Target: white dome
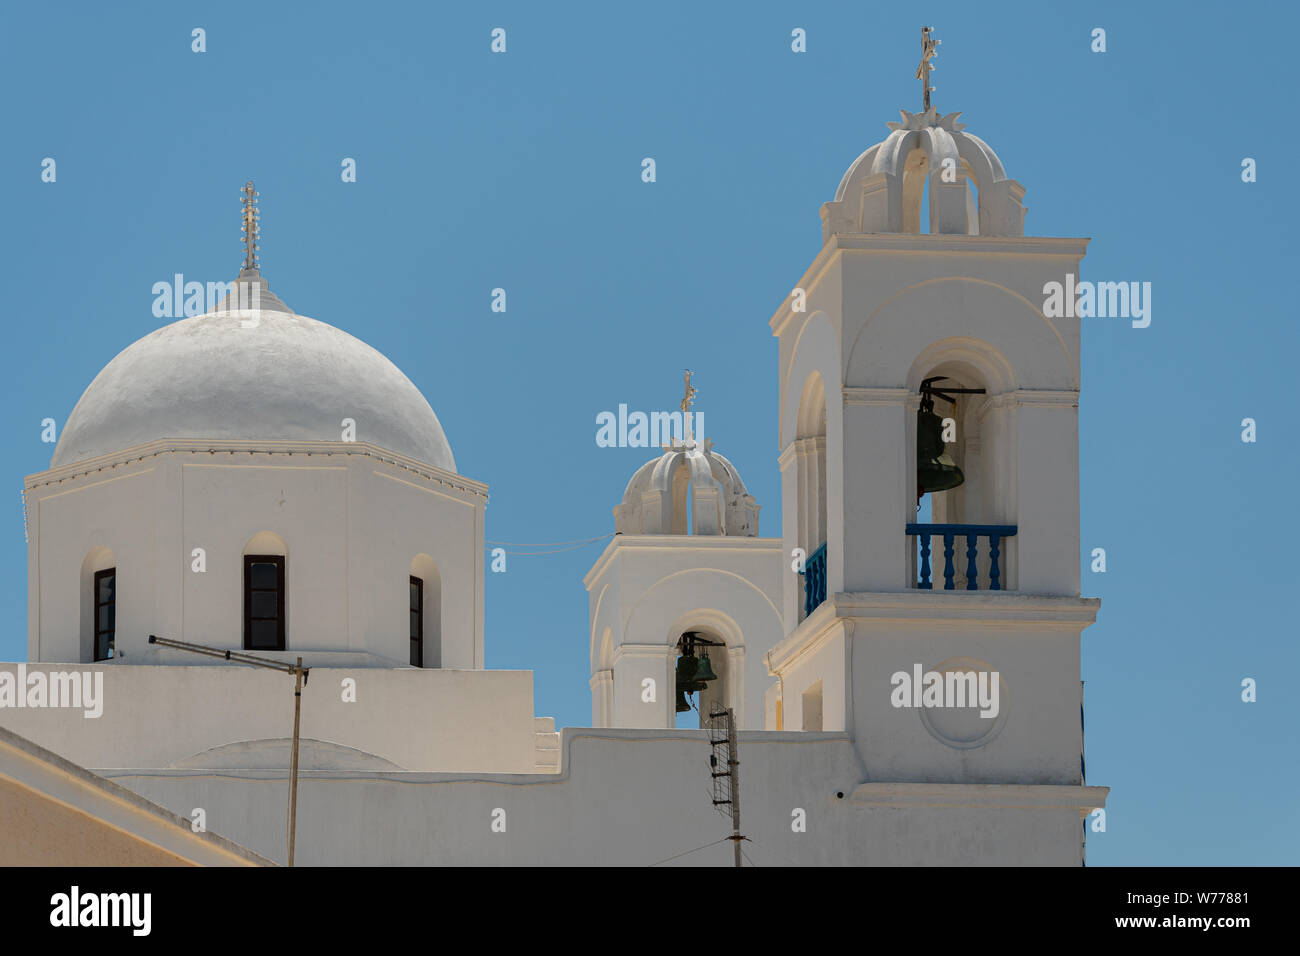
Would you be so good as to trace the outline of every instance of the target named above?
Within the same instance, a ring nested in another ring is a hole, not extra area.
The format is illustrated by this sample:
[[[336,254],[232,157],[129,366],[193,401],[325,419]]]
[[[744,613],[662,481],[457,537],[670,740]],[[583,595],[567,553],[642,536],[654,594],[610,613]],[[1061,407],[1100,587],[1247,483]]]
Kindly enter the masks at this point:
[[[858,156],[843,176],[833,200],[822,207],[824,242],[832,236],[884,233],[931,233],[990,236],[1022,236],[1024,228],[1024,186],[1007,177],[1003,164],[989,145],[975,135],[965,132],[965,124],[957,121],[960,111],[942,116],[933,108],[919,114],[901,111],[902,121],[888,123],[890,135]],[[922,192],[928,188],[931,222],[920,223]]]
[[[118,354],[89,385],[66,422],[51,461],[51,468],[165,438],[240,440],[341,441],[344,418],[356,421],[356,439],[453,472],[455,459],[434,411],[411,381],[379,351],[337,328],[293,312],[265,288],[265,280],[253,278],[260,288],[260,310],[215,311],[176,322],[150,333]]]
[[[627,484],[622,503],[614,509],[616,529],[619,534],[695,534],[745,536],[757,536],[759,506],[748,492],[737,470],[730,461],[713,450],[710,442],[705,442],[703,449],[689,453],[683,450],[668,451],[642,465]],[[691,528],[687,528],[686,495],[691,497]]]

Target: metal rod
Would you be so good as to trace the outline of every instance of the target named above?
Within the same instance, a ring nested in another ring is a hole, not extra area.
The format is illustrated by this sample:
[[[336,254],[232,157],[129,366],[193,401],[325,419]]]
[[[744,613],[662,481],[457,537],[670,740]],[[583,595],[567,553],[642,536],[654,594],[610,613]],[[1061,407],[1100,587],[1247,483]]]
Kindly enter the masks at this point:
[[[288,859],[288,866],[293,868],[296,831],[296,810],[298,779],[301,699],[303,675],[302,658],[298,656],[297,661],[295,691],[294,725],[292,744],[290,794],[289,802]]]
[[[148,643],[183,650],[205,656],[218,658],[231,662],[270,669],[295,675],[294,727],[292,739],[289,796],[289,820],[287,836],[288,866],[294,867],[296,832],[296,812],[300,733],[301,697],[302,688],[309,676],[310,668],[303,666],[302,658],[298,656],[296,665],[262,658],[240,652],[149,635]]]

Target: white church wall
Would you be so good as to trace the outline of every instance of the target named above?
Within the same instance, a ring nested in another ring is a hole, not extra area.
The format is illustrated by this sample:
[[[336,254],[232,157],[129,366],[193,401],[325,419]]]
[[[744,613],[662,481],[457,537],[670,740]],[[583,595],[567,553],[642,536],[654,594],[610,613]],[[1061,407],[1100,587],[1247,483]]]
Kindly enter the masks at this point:
[[[151,647],[131,663],[117,661],[77,665],[24,665],[26,672],[102,673],[102,715],[86,718],[84,708],[0,708],[0,724],[85,768],[165,767],[228,744],[290,737],[293,723],[293,680],[285,675],[200,657],[190,666],[156,662],[176,658]],[[303,692],[301,736],[359,750],[406,769],[528,773],[535,769],[536,749],[531,672],[433,669],[315,666]],[[343,680],[355,680],[355,702],[344,701]],[[1,663],[0,672],[17,675],[20,664]]]
[[[554,776],[469,777],[441,774],[307,772],[300,781],[296,851],[300,865],[650,865],[724,838],[731,824],[709,804],[708,743],[702,731],[590,730],[569,728],[563,732],[564,772]],[[742,820],[745,853],[758,865],[1081,865],[1083,814],[1105,802],[1105,788],[1007,787],[984,788],[860,784],[865,771],[844,734],[742,733],[740,737]],[[179,813],[204,805],[210,826],[255,851],[278,861],[285,856],[285,775],[135,770],[111,771],[108,777]],[[726,841],[669,862],[669,866],[730,866],[732,849]]]
[[[483,666],[483,499],[401,475],[364,459],[354,464],[355,504],[349,518],[351,544],[349,580],[369,582],[366,586],[352,589],[353,602],[349,609],[354,633],[365,637],[357,642],[376,654],[404,663],[408,661],[408,585],[411,561],[419,554],[428,554],[437,568],[440,593],[441,667],[469,669]]]
[[[145,651],[150,634],[220,647],[241,648],[243,643],[243,557],[260,534],[282,542],[286,558],[286,649],[370,653],[379,661],[402,667],[409,662],[408,585],[411,563],[418,554],[430,556],[439,570],[441,646],[425,659],[453,669],[483,667],[483,520],[486,486],[446,473],[446,479],[425,477],[367,454],[338,452],[337,443],[283,443],[279,453],[168,451],[164,441],[106,458],[102,471],[72,465],[28,478],[27,498],[31,525],[29,559],[40,570],[29,617],[29,656],[31,660],[78,661],[91,657],[82,645],[83,566],[94,548],[110,549],[117,568],[116,648],[129,660]]]
[[[815,637],[800,642],[798,651],[791,659],[781,659],[778,685],[782,703],[782,729],[790,731],[809,729],[809,715],[803,712],[808,693],[814,690],[821,709],[814,729],[830,732],[844,732],[847,726],[846,691],[850,686],[846,672],[845,640],[842,627],[830,617],[821,625],[815,619],[807,626],[819,631]]]
[[[852,715],[854,740],[874,780],[910,782],[993,783],[1076,785],[1080,784],[1080,633],[1097,611],[1094,600],[1025,597],[1007,594],[933,595],[928,591],[901,595],[843,595],[841,614],[866,613],[852,618]],[[998,675],[996,707],[955,707],[950,699],[941,707],[895,706],[908,700],[897,696],[898,686],[912,686],[918,664],[921,672],[950,670]],[[909,684],[895,685],[894,674],[908,674]]]
[[[215,646],[242,647],[244,557],[249,540],[266,531],[282,540],[286,548],[286,648],[348,649],[346,556],[348,545],[344,523],[349,501],[348,474],[344,461],[295,464],[284,455],[281,460],[245,454],[212,456],[210,461],[181,461],[183,524],[159,530],[173,542],[173,562],[183,567],[183,633],[121,633],[128,653],[151,634]],[[207,570],[199,574],[192,570],[192,550],[205,549]],[[119,575],[119,595],[134,586],[130,578]],[[159,581],[160,600],[165,604],[170,596]]]
[[[156,597],[153,585],[156,567],[156,513],[151,505],[157,498],[160,470],[155,462],[142,467],[138,464],[34,490],[28,487],[27,500],[31,528],[29,538],[29,566],[40,570],[29,576],[33,584],[28,619],[28,655],[30,660],[77,661],[90,659],[90,648],[82,649],[82,566],[92,549],[105,548],[111,551],[122,583],[132,582],[125,590],[119,589],[116,612],[116,628],[120,635],[140,635],[139,640],[118,646],[141,649],[156,618]]]

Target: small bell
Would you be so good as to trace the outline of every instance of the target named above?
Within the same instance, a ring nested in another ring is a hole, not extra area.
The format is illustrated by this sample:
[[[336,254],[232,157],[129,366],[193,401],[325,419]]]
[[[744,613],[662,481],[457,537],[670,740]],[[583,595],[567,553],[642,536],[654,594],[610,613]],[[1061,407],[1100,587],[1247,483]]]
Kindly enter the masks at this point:
[[[707,654],[702,654],[698,661],[693,681],[701,685],[707,682],[717,680],[717,676],[713,671]]]
[[[676,698],[675,711],[678,713],[688,712],[692,709],[685,692],[680,689],[676,690]]]

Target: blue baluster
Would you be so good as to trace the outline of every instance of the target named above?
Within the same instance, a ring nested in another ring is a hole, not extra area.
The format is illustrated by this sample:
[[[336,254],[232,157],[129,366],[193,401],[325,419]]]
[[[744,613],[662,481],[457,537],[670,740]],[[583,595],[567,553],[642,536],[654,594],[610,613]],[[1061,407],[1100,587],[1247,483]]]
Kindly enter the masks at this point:
[[[968,564],[966,573],[967,581],[967,590],[974,590],[978,589],[977,580],[977,567],[976,562],[978,535],[973,533],[965,534],[967,545],[967,556]]]
[[[954,535],[952,532],[943,532],[945,565],[944,572],[945,583],[944,590],[954,590],[955,586],[953,581],[954,573],[953,557],[954,551],[953,547]]]
[[[930,560],[931,548],[930,544],[931,534],[920,534],[921,544],[921,571],[919,589],[932,589]]]
[[[1001,590],[1000,586],[999,551],[1000,536],[995,534],[990,534],[990,590]]]

